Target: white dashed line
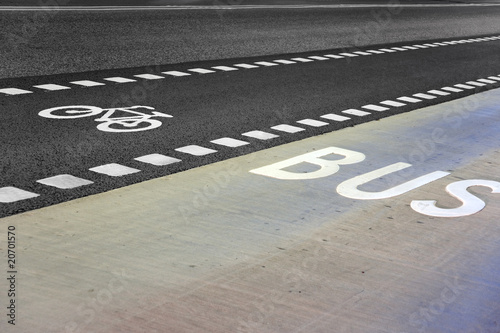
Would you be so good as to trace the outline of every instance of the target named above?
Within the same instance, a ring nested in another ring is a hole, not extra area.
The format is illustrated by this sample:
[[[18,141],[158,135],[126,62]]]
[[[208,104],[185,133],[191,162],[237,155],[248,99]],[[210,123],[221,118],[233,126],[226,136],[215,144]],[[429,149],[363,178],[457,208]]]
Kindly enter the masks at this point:
[[[487,85],[484,83],[477,82],[473,81],[469,81],[465,83],[467,84],[480,87],[485,86]]]
[[[389,110],[389,108],[376,105],[372,104],[370,104],[368,105],[362,106],[362,108],[370,110],[379,112]]]
[[[422,93],[418,93],[413,95],[415,97],[424,99],[429,100],[434,99],[437,97],[432,95]]]
[[[157,166],[162,166],[169,165],[175,163],[181,162],[181,160],[176,158],[171,157],[160,154],[151,154],[142,156],[134,159],[135,160],[145,163],[150,164]]]
[[[289,133],[296,133],[302,131],[306,130],[305,129],[298,127],[285,124],[280,124],[282,125],[279,125],[271,127],[271,129]]]
[[[315,60],[304,58],[292,58],[292,60],[300,62],[312,62]]]
[[[329,58],[328,57],[316,56],[310,56],[307,58],[310,58],[316,60],[324,61],[325,60],[329,60]]]
[[[111,163],[88,169],[91,171],[102,174],[114,177],[118,177],[140,172],[140,170],[132,168],[122,165],[115,163]]]
[[[470,89],[468,90],[475,89],[475,87],[473,86],[468,85],[464,84],[457,84],[453,86],[464,89]]]
[[[215,150],[196,145],[188,145],[190,146],[181,147],[174,150],[176,151],[196,156],[202,156],[218,152]]]
[[[428,92],[428,93],[437,95],[441,96],[445,96],[450,95],[450,93],[438,90],[431,90],[429,91]]]
[[[386,100],[379,103],[382,104],[390,106],[397,107],[405,106],[407,104],[399,102],[390,100]]]
[[[235,64],[234,66],[243,68],[248,69],[260,68],[259,67],[259,66],[248,64]]]
[[[397,98],[398,100],[406,102],[415,103],[421,102],[421,100],[420,99],[405,96]]]
[[[262,140],[267,140],[279,137],[278,135],[273,134],[258,130],[254,130],[254,131],[247,132],[242,134],[244,136],[250,137]]]
[[[359,55],[351,53],[340,53],[340,55],[348,57],[358,57]]]
[[[461,92],[464,90],[452,87],[444,87],[440,89],[443,90],[453,92]]]
[[[268,67],[273,66],[278,66],[278,64],[264,61],[260,61],[262,62],[255,62],[255,64],[264,66]]]
[[[237,68],[226,66],[214,66],[216,67],[212,67],[212,68],[223,71],[236,71],[239,69]]]
[[[356,51],[352,53],[365,56],[368,55],[372,55],[371,53],[360,51]]]
[[[409,50],[416,50],[419,48],[412,46],[403,46],[401,47]]]
[[[340,111],[343,113],[353,115],[359,116],[363,116],[370,115],[371,113],[355,109],[346,109],[348,110]]]
[[[344,57],[339,55],[329,54],[324,56],[330,58],[335,59],[343,59]]]
[[[71,189],[92,184],[94,183],[88,180],[77,177],[67,174],[59,175],[39,180],[37,180],[38,183],[49,186],[54,187],[61,189]]]
[[[303,119],[296,122],[298,123],[314,127],[320,127],[324,126],[329,125],[329,123],[312,119]]]
[[[424,46],[433,47],[440,47],[437,45],[433,45],[435,44],[426,43],[428,44],[423,44]]]
[[[427,49],[428,47],[429,46],[422,45],[416,44],[418,45],[413,45],[414,47],[422,49]]]
[[[407,49],[399,47],[393,47],[390,49],[397,51],[408,51]]]
[[[289,64],[295,64],[296,62],[288,60],[283,60],[279,59],[281,60],[274,60],[274,62],[288,65]]]
[[[137,81],[132,79],[120,77],[110,77],[108,78],[104,78],[104,80],[117,83],[124,83],[137,82]]]
[[[488,79],[499,81],[500,81],[500,77],[499,77],[492,76],[488,77]]]
[[[39,194],[34,193],[30,192],[14,187],[3,187],[1,188],[0,189],[0,203],[11,203],[23,200],[34,198],[39,196]]]
[[[212,143],[219,145],[230,147],[234,148],[242,146],[247,145],[250,143],[248,142],[231,138],[227,137],[223,138],[222,138],[210,141]]]
[[[495,81],[486,79],[478,79],[477,81],[484,83],[491,84],[497,83]]]
[[[106,84],[102,83],[89,80],[81,80],[79,81],[75,81],[69,82],[76,85],[78,85],[86,87],[89,87],[102,86]]]
[[[383,48],[378,50],[388,53],[393,53],[398,51],[396,51],[391,49]]]
[[[321,116],[321,118],[323,118],[339,122],[342,122],[351,119],[351,118],[335,114],[326,114]]]
[[[6,94],[9,95],[16,95],[27,94],[34,93],[31,91],[15,88],[3,88],[5,89],[0,89],[0,93]]]
[[[34,85],[33,87],[46,90],[49,91],[53,91],[62,90],[71,89],[70,87],[54,84],[45,84],[41,85]]]
[[[214,73],[215,71],[202,68],[195,68],[191,69],[188,69],[188,71],[189,71],[201,74]]]
[[[161,72],[164,74],[177,77],[188,76],[192,75],[189,73],[187,73],[179,71],[167,71],[165,72]]]
[[[384,54],[385,52],[377,50],[370,50],[366,51],[374,54]]]

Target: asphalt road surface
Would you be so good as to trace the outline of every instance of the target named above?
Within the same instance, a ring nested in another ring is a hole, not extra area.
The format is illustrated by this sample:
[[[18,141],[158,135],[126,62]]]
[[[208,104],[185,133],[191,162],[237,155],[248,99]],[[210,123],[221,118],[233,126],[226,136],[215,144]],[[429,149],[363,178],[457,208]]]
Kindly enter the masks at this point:
[[[45,76],[3,79],[0,83],[1,128],[0,133],[3,151],[1,162],[4,202],[0,207],[4,216],[104,191],[308,137],[364,122],[442,102],[499,86],[498,54],[500,50],[498,35],[487,35],[480,39],[463,35],[452,39],[415,40],[406,35],[407,42],[373,45],[364,47],[316,50],[304,53],[236,58],[225,57],[217,60]],[[346,22],[359,12],[294,10],[272,11],[270,15],[280,15],[285,22],[296,22],[296,31],[300,31],[307,18],[317,14],[324,20],[340,15]],[[141,116],[147,119],[131,126],[107,125],[106,117]],[[139,114],[124,113],[106,114],[102,109],[142,106]],[[443,12],[447,21],[461,22],[462,16]],[[84,106],[68,112],[50,109],[67,106]],[[263,131],[272,135],[267,137],[256,136],[254,131]],[[237,15],[256,15],[263,12],[245,11]],[[295,36],[296,44],[303,44],[304,37]],[[453,85],[475,81],[459,89]],[[168,16],[170,12],[146,14]],[[461,8],[466,15],[471,15],[469,8]],[[485,15],[476,13],[476,20]],[[279,46],[272,51],[281,51]],[[115,169],[106,171],[102,167]]]

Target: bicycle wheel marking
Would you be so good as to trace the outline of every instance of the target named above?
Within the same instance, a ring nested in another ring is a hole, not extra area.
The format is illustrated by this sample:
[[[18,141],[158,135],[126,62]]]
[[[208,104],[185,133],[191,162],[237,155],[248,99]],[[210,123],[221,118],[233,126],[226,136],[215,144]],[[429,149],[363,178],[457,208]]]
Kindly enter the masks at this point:
[[[156,111],[153,107],[147,106],[136,106],[104,109],[97,106],[77,105],[75,106],[63,106],[46,109],[39,112],[39,116],[51,119],[73,119],[100,115],[102,116],[94,120],[101,123],[96,126],[99,131],[115,133],[124,132],[135,132],[148,130],[157,128],[161,126],[162,122],[156,119],[150,119],[154,117],[165,118],[172,118],[172,115],[167,114]],[[113,117],[114,112],[129,114],[128,116]],[[152,113],[146,113],[136,110],[141,109],[152,110]]]

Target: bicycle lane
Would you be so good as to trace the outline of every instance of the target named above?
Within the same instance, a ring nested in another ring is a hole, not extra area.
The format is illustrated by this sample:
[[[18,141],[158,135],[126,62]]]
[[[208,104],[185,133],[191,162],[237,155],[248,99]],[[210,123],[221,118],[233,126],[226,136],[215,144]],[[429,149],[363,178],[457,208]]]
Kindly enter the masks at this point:
[[[498,241],[500,204],[498,195],[500,150],[499,117],[500,93],[499,89],[488,92],[273,148],[85,198],[2,219],[1,226],[15,225],[20,240],[23,284],[19,299],[18,328],[59,332],[162,331],[185,332],[301,332],[346,331],[417,332],[496,331],[499,314]],[[378,174],[370,178],[370,173],[397,163],[412,164],[407,168]],[[437,217],[432,204],[421,200],[435,200],[447,217]],[[419,177],[420,183],[396,187]],[[461,191],[472,181],[469,195]]]

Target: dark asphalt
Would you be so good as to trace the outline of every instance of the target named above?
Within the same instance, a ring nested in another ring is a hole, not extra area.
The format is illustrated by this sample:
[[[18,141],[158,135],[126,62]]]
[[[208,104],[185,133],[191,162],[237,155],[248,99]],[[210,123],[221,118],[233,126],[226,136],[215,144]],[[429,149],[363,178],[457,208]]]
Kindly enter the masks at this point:
[[[0,78],[41,75],[146,66],[154,64],[172,64],[186,62],[270,55],[422,40],[430,40],[496,34],[500,32],[500,6],[487,7],[377,8],[338,8],[218,10],[196,10],[101,12],[62,12],[51,10],[40,12],[0,12],[0,64]]]
[[[295,124],[297,120],[308,118],[317,119],[324,114],[413,94],[498,74],[498,55],[500,51],[500,40],[369,56],[338,60],[317,61],[308,63],[204,74],[122,84],[48,92],[38,91],[32,94],[13,96],[0,96],[1,121],[0,126],[2,186],[13,186],[41,194],[38,198],[0,205],[0,217],[104,191],[289,142],[331,131],[365,121],[373,120],[477,92],[480,88],[438,98],[425,103],[396,108],[352,121],[316,128]],[[106,133],[96,129],[95,117],[66,120],[41,118],[37,115],[39,111],[56,106],[73,105],[90,105],[104,107],[116,105],[129,106],[138,104],[152,106],[158,111],[170,114],[175,118],[161,119],[164,125],[154,130],[132,133]],[[102,82],[102,78],[114,76],[131,77],[135,74],[149,72],[157,74],[169,70],[185,70],[196,67],[209,68],[213,66],[271,60],[312,55],[312,53],[294,55],[286,54],[270,57],[227,59],[210,62],[202,62],[50,76],[0,80],[0,86],[30,89],[30,85],[51,83],[65,85],[70,81],[88,79]],[[36,180],[60,174],[69,174],[94,181],[93,185],[81,187],[73,190],[61,190],[37,184]],[[139,169],[139,173],[122,177],[110,177],[90,172],[89,168],[108,163],[118,163]],[[182,159],[181,163],[160,167],[145,164],[132,159],[150,153],[158,153]],[[174,151],[175,148],[195,144],[218,150],[215,154],[196,157]],[[208,142],[223,137],[229,137],[249,141],[250,145],[237,148],[225,148]],[[261,130],[279,134],[279,138],[267,141],[241,137],[242,132]],[[268,129],[284,123],[307,128],[304,132],[289,134]],[[340,50],[323,50],[321,54],[336,53]]]

